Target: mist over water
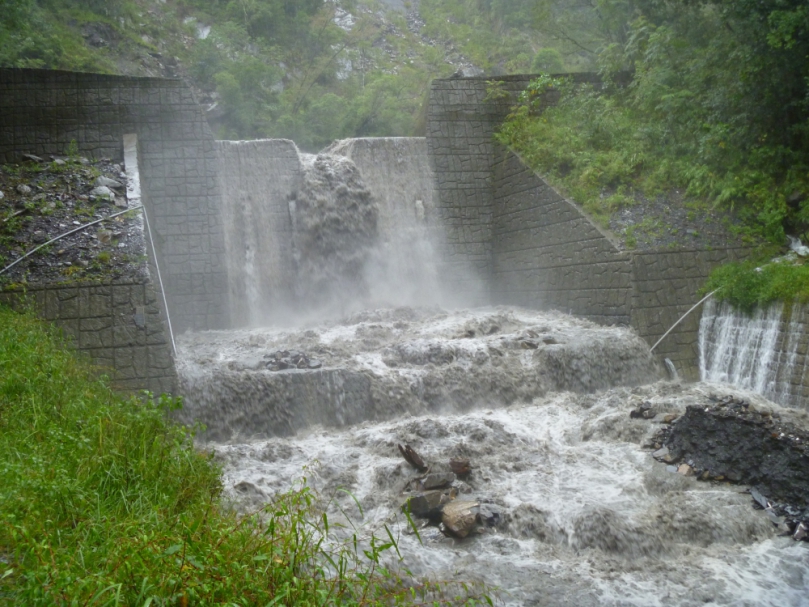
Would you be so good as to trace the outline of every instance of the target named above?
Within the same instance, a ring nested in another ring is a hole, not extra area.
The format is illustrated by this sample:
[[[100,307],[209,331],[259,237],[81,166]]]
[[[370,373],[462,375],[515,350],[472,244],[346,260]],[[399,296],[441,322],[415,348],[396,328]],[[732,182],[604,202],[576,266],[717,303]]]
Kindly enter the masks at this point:
[[[238,508],[255,509],[306,477],[332,521],[357,526],[364,536],[388,526],[396,535],[405,561],[387,563],[435,579],[479,580],[498,587],[502,604],[557,606],[800,606],[809,604],[809,553],[805,544],[779,537],[763,512],[753,510],[743,487],[682,476],[656,461],[643,446],[661,426],[664,414],[681,414],[688,405],[705,404],[710,393],[736,394],[760,408],[778,408],[761,396],[720,384],[664,382],[646,343],[626,328],[600,326],[562,314],[508,307],[466,308],[443,289],[443,240],[423,139],[373,139],[339,141],[317,156],[301,154],[291,141],[219,142],[231,299],[242,329],[182,335],[178,341],[178,371],[186,400],[181,419],[204,421],[209,430],[203,438],[224,466],[225,489]],[[462,498],[488,504],[500,513],[501,523],[463,540],[444,537],[435,526],[422,527],[420,543],[401,518],[403,491],[416,472],[399,455],[397,444],[411,444],[435,471],[444,471],[451,456],[470,458],[473,474],[456,484]],[[709,307],[705,349],[712,361],[721,359],[713,335],[732,325]],[[645,402],[658,414],[651,420],[630,418],[629,412]],[[723,382],[736,372],[711,363]],[[766,338],[761,337],[758,356],[766,358]],[[761,318],[764,334],[771,319]]]
[[[298,324],[316,319],[336,318],[371,307],[407,305],[463,305],[454,294],[442,288],[440,250],[443,234],[433,201],[433,180],[426,153],[426,141],[416,138],[374,138],[339,141],[317,155],[301,153],[289,140],[265,140],[242,142],[218,142],[231,304],[237,325]],[[471,273],[466,282],[476,282]]]

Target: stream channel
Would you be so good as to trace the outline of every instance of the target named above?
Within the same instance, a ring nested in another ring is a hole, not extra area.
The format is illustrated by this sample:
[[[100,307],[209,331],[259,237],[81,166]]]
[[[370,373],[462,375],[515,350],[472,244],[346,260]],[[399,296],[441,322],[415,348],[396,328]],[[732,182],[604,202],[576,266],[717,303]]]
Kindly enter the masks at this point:
[[[758,410],[781,410],[762,396],[723,384],[668,382],[643,340],[628,328],[602,326],[563,314],[508,307],[458,309],[479,300],[471,288],[462,297],[454,286],[476,282],[455,259],[448,275],[442,224],[424,140],[415,137],[343,140],[317,156],[303,154],[288,140],[219,143],[232,312],[250,329],[189,333],[179,337],[177,364],[185,404],[180,421],[204,423],[208,431],[199,439],[223,464],[225,490],[238,509],[254,512],[305,477],[332,521],[355,526],[360,536],[395,534],[403,560],[386,564],[406,568],[418,577],[483,582],[495,587],[502,605],[590,606],[809,605],[809,544],[782,537],[741,485],[700,481],[652,458],[651,437],[690,405],[709,406],[711,395],[742,398]],[[452,500],[477,502],[488,523],[462,539],[445,535],[436,525],[424,525],[417,538],[400,511],[410,489],[423,475],[403,459],[398,445],[410,445],[434,473],[449,473],[450,458],[468,458],[472,473],[452,480]],[[724,344],[725,337],[742,335],[722,314],[707,315],[715,329],[703,340],[719,358],[702,361],[724,382],[745,365],[724,365],[747,348]]]
[[[350,521],[366,536],[389,527],[397,537],[403,566],[417,576],[485,582],[496,587],[502,605],[652,606],[741,605],[801,606],[809,604],[809,552],[806,544],[780,536],[762,511],[754,510],[746,487],[722,482],[700,482],[654,460],[646,445],[668,414],[681,414],[687,405],[707,404],[710,394],[735,395],[758,409],[781,410],[763,397],[722,384],[665,382],[642,340],[627,329],[600,326],[562,314],[503,307],[454,311],[404,307],[364,311],[339,321],[316,323],[297,329],[270,328],[187,334],[179,340],[179,368],[187,401],[184,415],[208,424],[207,445],[223,465],[225,489],[240,509],[254,510],[305,478],[322,499],[332,521]],[[447,471],[450,457],[469,458],[472,474],[454,481],[458,499],[475,500],[496,514],[497,521],[462,539],[444,536],[437,526],[423,526],[418,540],[400,512],[408,482],[419,474],[400,454],[397,444],[410,444],[435,471]],[[645,402],[652,406],[653,419],[630,418],[630,412]]]

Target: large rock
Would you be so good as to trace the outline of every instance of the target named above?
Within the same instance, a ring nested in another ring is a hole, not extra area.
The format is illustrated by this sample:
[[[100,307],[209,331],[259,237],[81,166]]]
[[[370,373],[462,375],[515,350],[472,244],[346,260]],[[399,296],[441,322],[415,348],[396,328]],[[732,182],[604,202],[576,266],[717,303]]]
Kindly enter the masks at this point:
[[[444,490],[436,490],[424,491],[406,498],[405,502],[402,506],[403,511],[407,510],[414,516],[421,518],[427,518],[435,522],[441,521],[442,515],[442,508],[446,504],[453,498],[455,493],[450,489]]]
[[[470,534],[475,528],[478,521],[479,502],[473,501],[457,500],[445,504],[442,510],[442,522],[445,528],[450,534],[459,538],[464,538]]]

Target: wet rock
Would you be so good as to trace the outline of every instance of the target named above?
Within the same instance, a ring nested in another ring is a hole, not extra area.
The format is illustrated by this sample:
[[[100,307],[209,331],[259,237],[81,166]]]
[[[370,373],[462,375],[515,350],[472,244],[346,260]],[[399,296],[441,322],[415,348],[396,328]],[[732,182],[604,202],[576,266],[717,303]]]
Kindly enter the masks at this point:
[[[767,499],[755,488],[751,488],[750,493],[753,499],[755,504],[759,506],[762,509],[769,507],[769,503]]]
[[[457,500],[447,503],[442,510],[442,517],[443,529],[450,535],[460,538],[465,538],[474,530],[478,520],[478,512],[479,502],[474,501]]]
[[[442,488],[447,487],[455,481],[455,475],[452,473],[442,473],[432,473],[425,476],[421,481],[421,485],[425,490]]]
[[[272,371],[280,371],[290,369],[318,369],[322,367],[322,363],[315,359],[311,359],[305,354],[296,350],[282,351],[278,351],[273,354],[264,357],[270,359],[266,364],[266,368]]]
[[[664,442],[675,461],[690,460],[696,468],[713,471],[717,475],[748,484],[769,499],[794,504],[802,508],[809,506],[809,433],[782,423],[768,412],[757,412],[744,401],[725,399],[712,406],[689,406],[685,414],[670,427]]]
[[[480,523],[489,527],[494,527],[501,523],[502,519],[502,515],[500,510],[496,505],[486,503],[480,505],[478,509],[478,520]]]
[[[742,399],[711,395],[709,406],[688,406],[685,414],[671,426],[663,429],[658,436],[668,448],[673,462],[685,461],[679,466],[678,471],[685,466],[695,469],[703,480],[727,480],[751,485],[750,493],[755,507],[764,510],[773,524],[784,532],[795,535],[800,525],[809,523],[809,432],[785,422],[778,415],[766,410],[758,410]]]
[[[22,157],[30,161],[39,163],[44,161],[41,157],[31,154],[26,153],[22,154]]]
[[[469,458],[452,458],[449,462],[449,466],[453,473],[459,477],[467,476],[471,471],[471,466]]]
[[[558,340],[551,336],[547,336],[542,338],[542,342],[546,345],[556,345],[560,343]]]
[[[637,419],[651,419],[655,417],[656,413],[649,402],[644,402],[638,407],[634,409],[630,412],[630,418]]]
[[[673,423],[676,420],[678,416],[675,414],[666,414],[662,419],[662,423],[669,424]]]
[[[261,491],[257,486],[252,483],[248,481],[242,481],[234,485],[234,490],[243,495],[264,495]]]
[[[427,467],[421,457],[414,451],[410,445],[403,446],[398,443],[398,449],[406,461],[412,466],[420,470],[425,470]]]
[[[402,510],[410,512],[413,516],[421,518],[427,518],[437,522],[442,519],[442,507],[451,501],[455,494],[453,490],[432,490],[430,491],[424,491],[407,497],[402,505]]]
[[[693,468],[687,464],[684,463],[679,465],[677,469],[677,473],[686,476],[693,476],[694,472]]]
[[[658,460],[666,463],[670,463],[673,459],[667,447],[663,446],[652,454],[654,458]]]

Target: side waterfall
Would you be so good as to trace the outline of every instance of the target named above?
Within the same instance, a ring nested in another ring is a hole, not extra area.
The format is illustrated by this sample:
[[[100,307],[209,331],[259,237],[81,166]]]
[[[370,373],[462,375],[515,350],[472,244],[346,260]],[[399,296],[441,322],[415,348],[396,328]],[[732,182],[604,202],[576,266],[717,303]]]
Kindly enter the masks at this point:
[[[745,315],[728,304],[709,300],[706,304],[701,318],[699,334],[700,363],[700,376],[703,381],[727,383],[743,389],[754,391],[782,405],[806,407],[806,400],[802,386],[808,360],[806,348],[807,336],[804,331],[803,317],[805,313],[802,308],[774,304],[764,309],[757,309],[752,316]]]

